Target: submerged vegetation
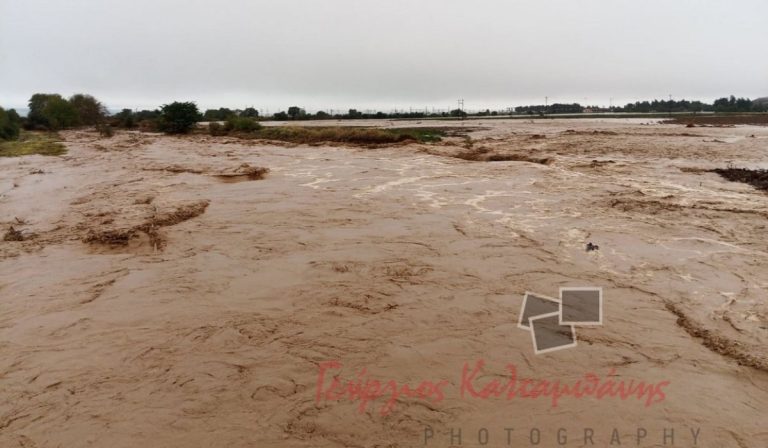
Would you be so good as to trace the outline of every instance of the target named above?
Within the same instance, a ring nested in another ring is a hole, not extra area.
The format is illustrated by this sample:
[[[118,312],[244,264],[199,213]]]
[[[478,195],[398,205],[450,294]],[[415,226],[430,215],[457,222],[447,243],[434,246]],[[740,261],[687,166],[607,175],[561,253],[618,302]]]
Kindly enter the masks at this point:
[[[759,190],[768,191],[768,170],[762,169],[751,169],[730,167],[722,169],[721,168],[711,170],[711,172],[719,174],[722,177],[733,182],[740,182],[748,184]]]
[[[418,137],[412,134],[395,130],[348,127],[297,127],[287,126],[285,127],[267,127],[258,133],[259,138],[306,144],[328,142],[363,144],[388,144],[409,141],[418,141]]]
[[[247,119],[240,118],[233,122],[229,121],[223,126],[217,123],[210,123],[209,128],[209,133],[214,136],[229,135],[245,138],[281,141],[300,144],[343,143],[366,145],[375,145],[408,142],[419,142],[423,143],[440,141],[443,136],[447,135],[448,128],[390,128],[344,127],[313,127],[291,126],[274,126],[264,127],[254,121],[250,125]]]
[[[42,132],[22,131],[19,140],[7,141],[0,141],[0,157],[15,157],[36,154],[48,156],[57,156],[66,153],[66,149],[58,135],[54,133],[46,132]]]

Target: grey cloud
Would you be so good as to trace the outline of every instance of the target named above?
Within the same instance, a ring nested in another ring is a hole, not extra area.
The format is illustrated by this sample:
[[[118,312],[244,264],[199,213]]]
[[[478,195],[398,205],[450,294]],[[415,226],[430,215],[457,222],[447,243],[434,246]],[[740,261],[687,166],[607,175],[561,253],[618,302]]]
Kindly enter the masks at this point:
[[[309,107],[452,107],[458,97],[465,97],[468,107],[501,107],[541,101],[546,94],[552,101],[606,104],[611,96],[618,102],[673,96],[708,100],[729,94],[754,97],[768,95],[768,60],[761,55],[768,38],[768,3],[762,0],[704,1],[551,0],[546,2],[481,0],[473,2],[448,0],[390,1],[352,0],[293,0],[288,2],[241,0],[218,2],[187,0],[66,0],[0,0],[0,105],[23,105],[33,92],[92,93],[112,107],[152,107],[174,99],[195,100],[205,107],[254,105],[264,108],[283,108],[294,103]]]

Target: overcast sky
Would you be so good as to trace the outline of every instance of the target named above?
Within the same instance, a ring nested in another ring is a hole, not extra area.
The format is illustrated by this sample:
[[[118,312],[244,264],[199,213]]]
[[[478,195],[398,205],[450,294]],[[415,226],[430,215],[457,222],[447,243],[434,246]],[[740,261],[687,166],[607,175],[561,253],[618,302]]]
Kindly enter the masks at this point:
[[[0,106],[24,106],[32,92],[91,93],[112,108],[152,108],[174,100],[194,100],[202,107],[255,107],[272,111],[298,105],[313,110],[320,108],[451,108],[464,97],[467,109],[504,107],[545,101],[603,104],[669,97],[709,100],[730,94],[751,97],[768,96],[768,1],[764,0],[305,0],[226,0],[0,0]]]

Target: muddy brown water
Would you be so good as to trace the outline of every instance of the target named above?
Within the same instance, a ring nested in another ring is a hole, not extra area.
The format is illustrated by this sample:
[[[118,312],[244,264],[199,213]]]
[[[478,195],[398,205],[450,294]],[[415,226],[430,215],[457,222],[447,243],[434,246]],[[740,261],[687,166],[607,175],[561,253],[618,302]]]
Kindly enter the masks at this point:
[[[649,433],[639,446],[661,446],[664,429],[675,428],[676,446],[692,446],[691,429],[700,428],[699,446],[766,446],[768,308],[766,304],[768,196],[744,183],[730,182],[706,170],[729,166],[750,167],[765,165],[768,134],[766,127],[694,128],[637,120],[473,121],[472,146],[500,159],[552,159],[551,163],[465,161],[453,156],[467,151],[465,139],[371,149],[332,146],[280,146],[226,139],[121,133],[108,141],[88,132],[65,132],[67,155],[0,159],[0,224],[21,231],[25,240],[0,243],[0,446],[51,446],[222,446],[423,446],[426,426],[436,434],[427,446],[449,446],[451,430],[462,429],[465,446],[476,446],[478,429],[488,428],[492,446],[505,446],[510,427],[513,446],[528,446],[531,428],[540,429],[543,446],[555,446],[558,429],[564,428],[573,447],[585,443],[584,427],[593,429],[595,446],[608,446],[615,428],[623,444],[635,445],[638,426]],[[664,401],[649,406],[637,399],[562,398],[555,408],[548,399],[478,399],[460,395],[462,366],[482,359],[487,363],[477,382],[509,378],[508,364],[516,365],[520,376],[574,382],[590,371],[604,379],[667,382]],[[577,329],[578,347],[535,356],[530,334],[515,325],[525,290],[552,296],[563,286],[602,286],[605,295],[604,326]],[[340,361],[339,378],[354,379],[364,367],[370,378],[408,384],[445,379],[445,397],[440,402],[401,395],[388,415],[378,412],[386,399],[377,399],[361,412],[359,400],[315,401],[319,364],[331,360]],[[134,230],[120,245],[85,241],[99,229]],[[262,181],[227,176],[244,164],[271,169]],[[208,204],[201,213],[181,213],[188,204]],[[403,122],[363,123],[403,128]],[[586,253],[588,241],[601,249]]]

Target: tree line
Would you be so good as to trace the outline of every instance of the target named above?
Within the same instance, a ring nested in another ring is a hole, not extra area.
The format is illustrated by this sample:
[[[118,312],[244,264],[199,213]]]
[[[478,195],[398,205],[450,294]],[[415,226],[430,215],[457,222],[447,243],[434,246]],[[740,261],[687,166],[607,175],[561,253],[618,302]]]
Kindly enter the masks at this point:
[[[212,134],[233,131],[248,131],[258,128],[258,120],[272,119],[280,121],[330,119],[350,120],[359,119],[415,119],[448,117],[463,118],[469,116],[491,116],[517,114],[537,115],[552,114],[576,114],[588,112],[665,113],[680,112],[696,113],[701,112],[739,113],[750,112],[768,112],[768,102],[764,99],[756,101],[732,96],[720,98],[710,104],[699,101],[677,100],[656,100],[631,103],[621,106],[608,108],[592,106],[583,106],[578,103],[517,106],[501,111],[488,110],[470,113],[457,108],[448,112],[366,112],[350,109],[345,113],[332,114],[325,111],[310,113],[300,106],[291,106],[287,110],[274,113],[271,117],[261,117],[258,110],[252,106],[239,111],[224,107],[200,111],[194,102],[174,102],[153,110],[140,110],[124,109],[111,115],[102,102],[90,95],[79,93],[66,98],[58,94],[35,93],[28,101],[29,111],[27,117],[21,117],[14,109],[6,110],[0,107],[0,140],[18,139],[21,129],[54,131],[82,126],[97,126],[101,132],[111,135],[110,128],[114,127],[174,133],[187,133],[199,122],[219,123],[210,127]]]

